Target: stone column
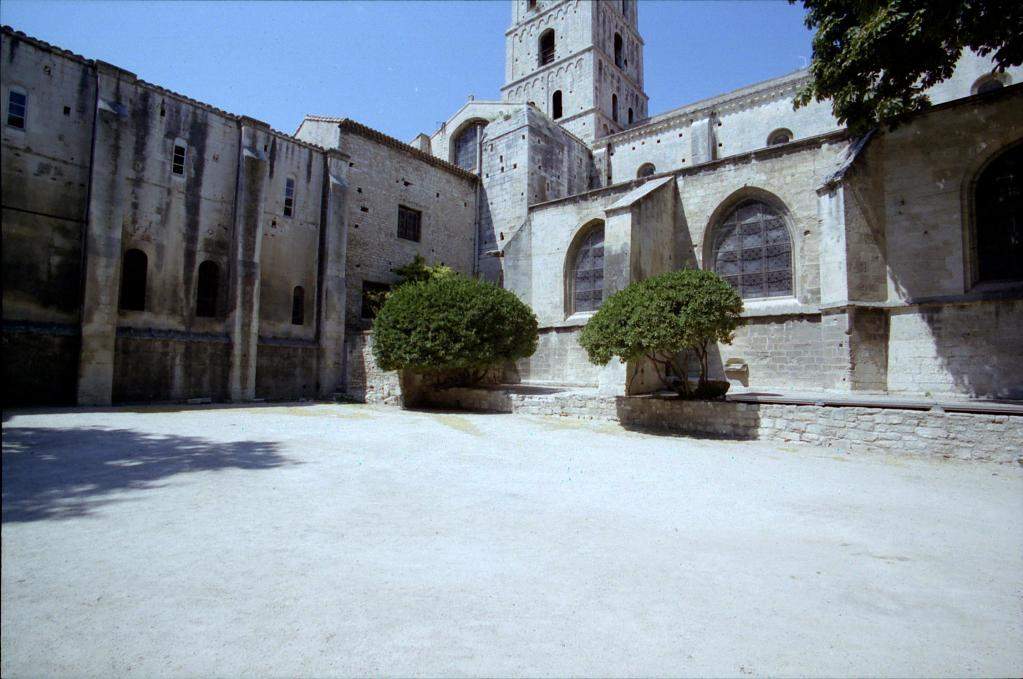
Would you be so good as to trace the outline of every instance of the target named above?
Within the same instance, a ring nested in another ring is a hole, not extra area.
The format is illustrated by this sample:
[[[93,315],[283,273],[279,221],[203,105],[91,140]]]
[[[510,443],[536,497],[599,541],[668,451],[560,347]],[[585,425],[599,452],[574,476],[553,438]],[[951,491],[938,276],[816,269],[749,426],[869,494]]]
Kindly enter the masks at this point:
[[[329,398],[338,390],[343,373],[346,303],[346,271],[348,195],[349,189],[347,178],[349,155],[332,150],[327,152],[325,166],[325,217],[323,226],[322,277],[319,293],[320,322],[318,342],[319,398]]]
[[[259,325],[260,283],[260,261],[264,202],[267,189],[269,164],[266,151],[271,139],[271,130],[267,124],[244,116],[240,121],[240,147],[232,247],[233,274],[230,295],[230,329],[232,349],[229,377],[229,391],[232,401],[245,401],[255,399],[256,366]]]
[[[128,116],[131,95],[136,79],[135,75],[104,62],[97,61],[95,66],[97,98],[93,132],[89,198],[84,244],[84,281],[81,328],[81,347],[78,381],[78,403],[82,405],[110,405],[112,396],[122,252],[122,234],[127,196],[127,175],[130,170],[132,148]]]

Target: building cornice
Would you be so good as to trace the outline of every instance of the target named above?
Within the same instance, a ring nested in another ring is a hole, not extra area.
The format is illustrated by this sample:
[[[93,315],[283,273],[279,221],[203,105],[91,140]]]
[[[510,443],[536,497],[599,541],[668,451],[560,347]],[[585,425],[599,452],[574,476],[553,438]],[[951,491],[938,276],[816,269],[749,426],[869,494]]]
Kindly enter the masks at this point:
[[[794,94],[797,89],[810,78],[807,70],[801,70],[788,75],[741,88],[728,93],[705,99],[677,108],[650,118],[645,122],[599,140],[601,146],[627,142],[677,128],[684,121],[687,125],[689,119],[701,118],[711,114],[725,114],[741,110],[777,99],[790,93]]]

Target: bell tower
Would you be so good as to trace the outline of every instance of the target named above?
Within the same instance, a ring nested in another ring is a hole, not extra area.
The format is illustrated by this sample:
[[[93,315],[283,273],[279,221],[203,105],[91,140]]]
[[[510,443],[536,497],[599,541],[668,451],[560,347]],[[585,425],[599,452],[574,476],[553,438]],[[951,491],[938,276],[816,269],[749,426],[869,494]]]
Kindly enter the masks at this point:
[[[531,103],[576,136],[589,143],[604,136],[624,129],[646,117],[648,99],[643,89],[643,40],[638,33],[637,0],[512,0],[512,25],[506,32],[506,71],[502,99],[509,102]]]

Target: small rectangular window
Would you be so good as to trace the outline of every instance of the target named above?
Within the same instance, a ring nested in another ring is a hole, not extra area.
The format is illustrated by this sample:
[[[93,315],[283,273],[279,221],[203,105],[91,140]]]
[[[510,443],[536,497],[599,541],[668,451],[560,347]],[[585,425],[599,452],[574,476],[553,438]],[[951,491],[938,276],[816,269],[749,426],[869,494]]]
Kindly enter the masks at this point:
[[[186,158],[186,147],[181,144],[175,143],[174,148],[173,155],[172,170],[174,174],[180,175],[184,175],[185,162]]]
[[[373,320],[380,308],[383,304],[391,286],[387,284],[367,281],[363,281],[362,288],[361,317],[366,320]]]
[[[12,90],[9,93],[7,119],[7,125],[19,129],[24,129],[26,120],[27,110],[27,96],[25,93]]]
[[[285,188],[283,215],[290,218],[293,214],[294,207],[295,181],[291,178],[287,178]]]
[[[397,234],[399,238],[419,242],[421,239],[421,212],[404,206],[399,205],[398,212],[398,230]]]

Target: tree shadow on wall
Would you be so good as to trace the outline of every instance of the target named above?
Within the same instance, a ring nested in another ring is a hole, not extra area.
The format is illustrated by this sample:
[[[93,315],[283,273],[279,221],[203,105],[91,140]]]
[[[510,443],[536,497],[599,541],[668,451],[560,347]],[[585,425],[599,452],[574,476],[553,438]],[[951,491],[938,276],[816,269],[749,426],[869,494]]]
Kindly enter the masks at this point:
[[[218,442],[198,437],[147,434],[129,430],[90,427],[61,429],[6,427],[3,432],[2,475],[2,523],[65,519],[87,516],[104,505],[125,500],[124,491],[145,491],[161,487],[160,481],[180,473],[226,470],[267,470],[295,463],[277,453],[276,444],[257,441]]]

